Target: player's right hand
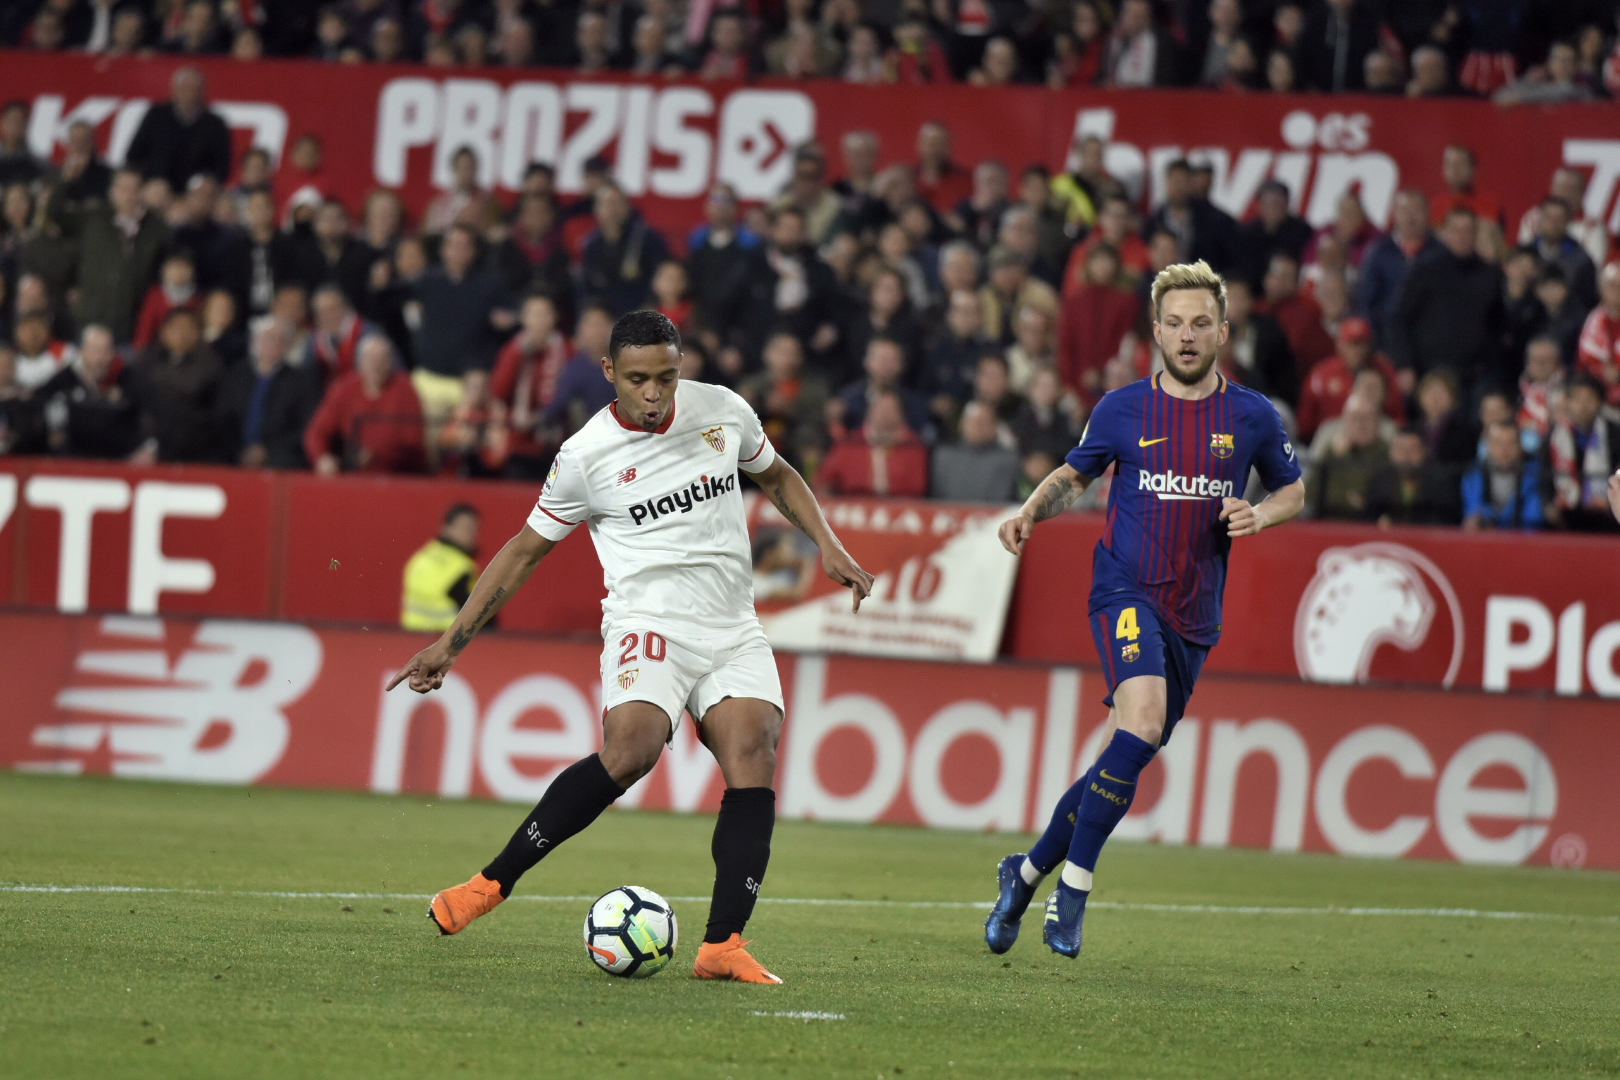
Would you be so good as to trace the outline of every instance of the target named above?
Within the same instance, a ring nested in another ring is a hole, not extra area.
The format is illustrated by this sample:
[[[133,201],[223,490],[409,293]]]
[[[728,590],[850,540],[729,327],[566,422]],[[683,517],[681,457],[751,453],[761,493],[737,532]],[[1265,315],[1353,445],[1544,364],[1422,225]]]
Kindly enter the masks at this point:
[[[1003,546],[1013,555],[1021,555],[1024,546],[1034,529],[1035,521],[1028,514],[1020,513],[1003,522],[999,529],[998,534]]]
[[[455,658],[441,640],[416,654],[409,663],[394,676],[386,687],[385,692],[390,691],[402,682],[407,682],[411,690],[424,694],[441,687],[445,676],[453,665]]]

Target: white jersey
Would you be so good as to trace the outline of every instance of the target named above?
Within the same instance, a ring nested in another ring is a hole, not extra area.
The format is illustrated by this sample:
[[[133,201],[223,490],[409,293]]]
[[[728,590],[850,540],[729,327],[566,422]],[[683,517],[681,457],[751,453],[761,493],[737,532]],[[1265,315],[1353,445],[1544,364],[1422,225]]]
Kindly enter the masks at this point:
[[[670,415],[655,432],[621,422],[614,404],[600,411],[560,448],[528,525],[543,537],[559,542],[581,523],[587,523],[605,575],[604,627],[632,622],[680,632],[709,632],[758,624],[753,602],[753,577],[750,538],[736,472],[762,473],[777,457],[751,407],[730,389],[685,380],[678,385]]]

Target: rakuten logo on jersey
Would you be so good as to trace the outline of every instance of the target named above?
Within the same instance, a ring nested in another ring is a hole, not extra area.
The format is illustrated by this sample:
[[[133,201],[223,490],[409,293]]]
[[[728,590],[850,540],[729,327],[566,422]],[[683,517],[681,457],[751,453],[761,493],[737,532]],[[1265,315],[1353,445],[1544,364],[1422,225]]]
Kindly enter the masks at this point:
[[[1150,490],[1161,500],[1195,500],[1216,499],[1234,496],[1234,482],[1229,480],[1218,480],[1205,475],[1189,476],[1169,472],[1153,473],[1141,471],[1139,475],[1139,490]]]
[[[629,507],[634,524],[640,525],[674,513],[688,513],[701,503],[735,490],[737,477],[733,474],[725,477],[704,475],[687,486],[669,494]]]
[[[477,153],[481,185],[517,190],[531,161],[554,165],[557,190],[569,194],[584,190],[584,162],[601,154],[612,157],[617,181],[630,196],[697,197],[717,179],[734,185],[740,198],[754,200],[774,197],[792,175],[792,148],[815,137],[816,111],[812,99],[796,90],[742,89],[719,97],[704,88],[685,86],[658,87],[642,84],[518,82],[506,87],[492,80],[410,78],[391,79],[379,95],[373,169],[376,181],[389,187],[406,184],[412,149],[432,147],[432,183],[440,189],[452,186],[451,157],[464,146]]]

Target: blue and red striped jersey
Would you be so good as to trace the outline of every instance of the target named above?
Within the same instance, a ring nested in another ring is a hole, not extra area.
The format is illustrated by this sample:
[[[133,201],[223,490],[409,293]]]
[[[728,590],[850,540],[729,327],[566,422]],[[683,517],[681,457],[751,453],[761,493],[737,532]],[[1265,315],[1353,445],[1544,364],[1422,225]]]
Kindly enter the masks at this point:
[[[1230,538],[1220,516],[1224,497],[1242,497],[1252,465],[1269,491],[1299,480],[1302,472],[1277,410],[1265,396],[1221,378],[1216,392],[1201,400],[1181,400],[1163,391],[1160,372],[1106,394],[1094,409],[1079,445],[1066,456],[1069,466],[1094,479],[1115,463],[1103,535],[1095,550],[1090,607],[1093,612],[1124,593],[1145,601],[1186,640],[1210,647],[1219,637]]]

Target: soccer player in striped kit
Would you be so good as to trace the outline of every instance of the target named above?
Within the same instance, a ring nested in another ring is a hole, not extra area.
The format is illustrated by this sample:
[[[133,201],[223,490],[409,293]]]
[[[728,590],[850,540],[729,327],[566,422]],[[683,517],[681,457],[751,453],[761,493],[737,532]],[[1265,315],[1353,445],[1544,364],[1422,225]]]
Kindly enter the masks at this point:
[[[1285,522],[1301,512],[1305,494],[1299,463],[1276,408],[1263,395],[1231,383],[1214,368],[1227,334],[1225,282],[1202,261],[1168,266],[1153,280],[1154,336],[1163,356],[1163,371],[1105,395],[1091,416],[1080,443],[999,530],[1004,547],[1017,556],[1038,523],[1061,512],[1112,463],[1116,466],[1103,534],[1095,550],[1088,618],[1109,688],[1110,724],[1103,750],[1089,770],[1060,798],[1045,832],[1029,853],[1008,855],[998,866],[999,895],[985,926],[986,941],[993,953],[1003,953],[1015,943],[1022,917],[1039,882],[1062,863],[1061,879],[1047,900],[1043,936],[1049,948],[1072,959],[1081,949],[1083,916],[1100,850],[1131,805],[1138,778],[1183,715],[1205,658],[1219,637],[1227,559],[1233,540]],[[1243,500],[1251,465],[1271,495],[1255,506]]]

